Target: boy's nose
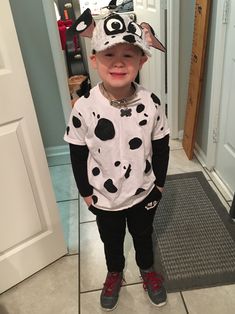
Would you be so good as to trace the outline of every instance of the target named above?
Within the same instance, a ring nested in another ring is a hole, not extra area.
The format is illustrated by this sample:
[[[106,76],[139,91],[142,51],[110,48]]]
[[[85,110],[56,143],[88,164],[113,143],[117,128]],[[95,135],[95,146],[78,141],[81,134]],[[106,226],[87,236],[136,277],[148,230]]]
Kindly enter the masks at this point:
[[[124,63],[122,59],[117,59],[113,61],[115,62],[113,64],[115,65],[113,66],[120,67],[124,66]]]

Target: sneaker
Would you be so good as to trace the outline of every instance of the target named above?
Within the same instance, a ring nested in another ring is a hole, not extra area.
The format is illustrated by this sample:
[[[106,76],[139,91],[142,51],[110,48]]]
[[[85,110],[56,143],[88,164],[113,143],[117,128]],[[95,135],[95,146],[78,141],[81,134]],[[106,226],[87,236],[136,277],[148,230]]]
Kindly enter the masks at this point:
[[[108,272],[100,298],[100,301],[102,309],[106,311],[110,311],[115,309],[117,305],[119,294],[120,289],[123,281],[123,273],[121,272]]]
[[[150,269],[146,270],[141,270],[140,268],[140,273],[143,280],[143,286],[145,290],[147,292],[151,302],[152,303],[156,306],[160,307],[166,304],[166,298],[167,300],[166,291],[163,285],[163,277],[159,274],[155,272],[151,267]]]

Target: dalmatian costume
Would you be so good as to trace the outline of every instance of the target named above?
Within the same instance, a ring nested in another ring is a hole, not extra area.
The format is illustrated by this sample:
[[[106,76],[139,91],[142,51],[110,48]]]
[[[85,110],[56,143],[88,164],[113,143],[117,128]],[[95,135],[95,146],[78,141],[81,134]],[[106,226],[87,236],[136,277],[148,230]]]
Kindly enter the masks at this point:
[[[152,163],[152,141],[162,139],[170,133],[164,111],[157,96],[136,83],[133,83],[137,95],[130,105],[115,107],[111,105],[109,100],[101,93],[99,84],[90,90],[88,94],[78,99],[73,108],[64,138],[65,141],[82,149],[87,148],[87,154],[81,167],[74,171],[80,179],[76,180],[80,194],[84,196],[92,195],[93,204],[96,208],[108,211],[116,211],[129,208],[141,202],[149,194],[156,184],[156,175]],[[115,14],[110,15],[96,25],[90,18],[89,12],[85,11],[84,15],[72,26],[72,31],[82,33],[93,39],[91,43],[93,51],[101,51],[121,42],[127,42],[138,46],[150,57],[150,48],[146,38],[146,32],[142,27],[131,20],[126,16]],[[164,51],[162,44],[157,41],[158,49]]]

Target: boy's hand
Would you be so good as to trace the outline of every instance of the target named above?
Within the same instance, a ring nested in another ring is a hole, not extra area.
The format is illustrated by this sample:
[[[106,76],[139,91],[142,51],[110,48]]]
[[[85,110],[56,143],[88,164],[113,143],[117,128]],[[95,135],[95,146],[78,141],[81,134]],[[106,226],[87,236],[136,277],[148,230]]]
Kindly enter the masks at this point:
[[[92,196],[86,196],[88,197],[83,197],[84,200],[88,207],[92,204]]]
[[[158,190],[162,193],[163,193],[163,187],[156,186]]]

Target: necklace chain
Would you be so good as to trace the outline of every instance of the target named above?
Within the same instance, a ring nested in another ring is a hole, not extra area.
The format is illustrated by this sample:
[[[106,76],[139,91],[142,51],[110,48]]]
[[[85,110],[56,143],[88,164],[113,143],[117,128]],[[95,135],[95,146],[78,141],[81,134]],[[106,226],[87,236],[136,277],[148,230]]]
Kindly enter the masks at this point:
[[[136,99],[137,95],[136,90],[134,86],[135,85],[131,85],[134,90],[133,94],[130,96],[125,98],[119,99],[121,100],[113,99],[112,98],[108,92],[105,88],[103,83],[102,82],[99,86],[102,93],[109,101],[111,106],[112,106],[116,108],[125,108],[129,106],[129,105],[133,105],[137,101],[141,99]]]

